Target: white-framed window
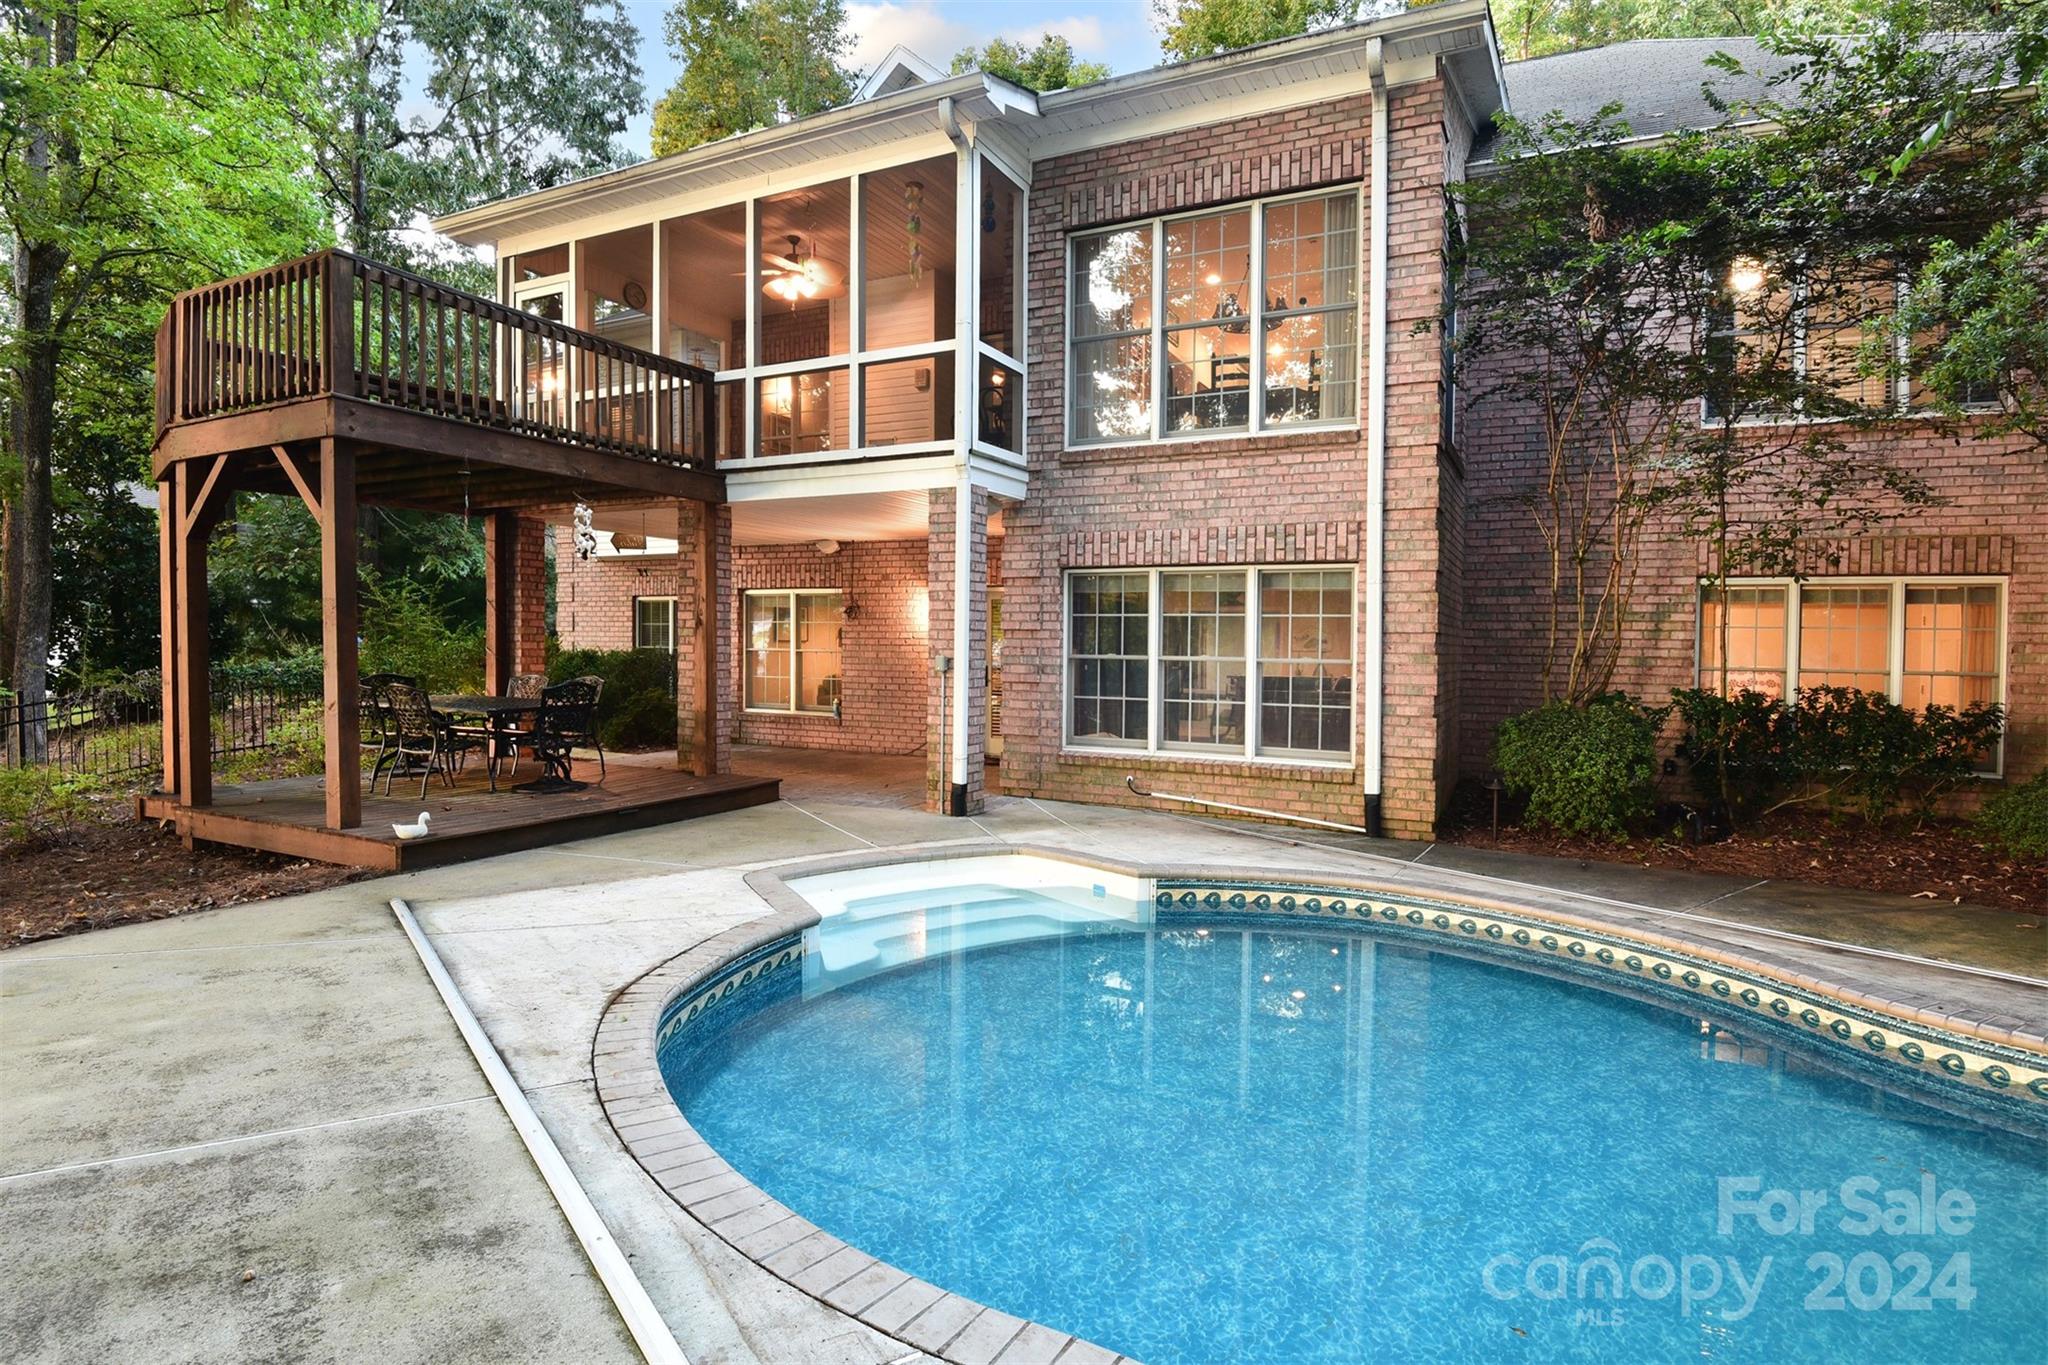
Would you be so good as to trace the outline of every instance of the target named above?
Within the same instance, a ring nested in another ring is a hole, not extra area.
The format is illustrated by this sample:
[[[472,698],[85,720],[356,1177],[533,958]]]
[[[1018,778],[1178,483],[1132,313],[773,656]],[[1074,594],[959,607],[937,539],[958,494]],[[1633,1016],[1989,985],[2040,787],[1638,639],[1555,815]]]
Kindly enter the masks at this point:
[[[1702,584],[1698,620],[1697,685],[1731,694],[1744,688],[1785,697],[1790,679],[1796,687],[1839,686],[1877,692],[1916,710],[1935,703],[1952,708],[2005,702],[2005,580],[1981,576],[1924,578],[1900,576],[1808,579],[1732,579],[1724,586]],[[1994,746],[1986,771],[2001,772],[2002,744]],[[1726,660],[1722,660],[1722,613],[1727,619]]]
[[[1909,362],[1932,337],[1897,338],[1887,373],[1870,369],[1865,350],[1880,320],[1893,313],[1910,290],[1909,272],[1886,259],[1833,266],[1802,265],[1789,270],[1743,257],[1732,263],[1722,284],[1723,297],[1709,328],[1708,345],[1733,349],[1738,367],[1777,367],[1799,384],[1816,386],[1843,405],[1876,411],[1907,413],[1929,406],[1929,396]],[[1764,423],[1791,421],[1804,414],[1800,402],[1785,410],[1758,410],[1738,415],[1738,421]],[[1702,399],[1702,421],[1712,423],[1723,419],[1721,400],[1711,393]],[[1996,391],[1988,387],[1966,395],[1966,407],[1997,406]]]
[[[832,713],[840,699],[842,663],[841,629],[844,617],[843,595],[838,589],[751,590],[744,595],[746,642],[743,704],[750,711]]]
[[[1069,570],[1065,585],[1065,743],[1070,747],[1346,764],[1351,761],[1354,702],[1354,572],[1348,567],[1303,566]]]
[[[676,646],[676,599],[672,596],[637,596],[633,599],[634,649],[640,649],[673,652]]]
[[[1358,417],[1361,197],[1353,188],[1253,201],[1076,234],[1068,240],[1067,440],[1076,446],[1356,424]]]

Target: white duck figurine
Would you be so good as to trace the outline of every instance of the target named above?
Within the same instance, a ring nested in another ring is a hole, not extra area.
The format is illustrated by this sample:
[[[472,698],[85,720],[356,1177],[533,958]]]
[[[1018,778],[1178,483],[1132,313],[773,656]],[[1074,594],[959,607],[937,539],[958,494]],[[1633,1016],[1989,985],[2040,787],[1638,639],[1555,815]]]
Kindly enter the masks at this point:
[[[412,840],[426,837],[429,833],[430,814],[424,811],[419,814],[417,822],[412,824],[393,824],[392,828],[396,837],[401,840]]]

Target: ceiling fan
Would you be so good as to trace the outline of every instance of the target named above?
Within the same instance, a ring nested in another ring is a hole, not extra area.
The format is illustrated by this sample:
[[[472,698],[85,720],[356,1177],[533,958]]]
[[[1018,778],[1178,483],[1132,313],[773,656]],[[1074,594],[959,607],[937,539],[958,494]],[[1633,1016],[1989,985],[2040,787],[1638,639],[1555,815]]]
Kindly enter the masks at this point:
[[[765,255],[762,271],[764,292],[794,305],[804,301],[837,297],[844,285],[843,268],[817,255],[814,250],[807,251],[799,234],[788,235],[789,250],[786,255],[771,254]]]

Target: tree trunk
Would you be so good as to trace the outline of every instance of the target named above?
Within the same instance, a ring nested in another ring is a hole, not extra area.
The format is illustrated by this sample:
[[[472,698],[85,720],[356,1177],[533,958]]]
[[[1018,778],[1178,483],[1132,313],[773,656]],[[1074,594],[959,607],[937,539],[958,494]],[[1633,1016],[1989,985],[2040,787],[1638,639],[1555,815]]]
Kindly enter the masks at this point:
[[[33,707],[45,697],[52,622],[53,455],[60,339],[55,329],[54,300],[67,255],[60,246],[16,236],[14,279],[18,348],[14,364],[18,407],[13,415],[12,432],[20,465],[19,484],[6,509],[4,607],[9,655],[8,681],[21,705]],[[61,10],[54,22],[33,10],[23,10],[19,19],[29,60],[53,66],[68,65],[76,60],[77,24],[75,13]],[[30,180],[46,184],[54,172],[77,165],[77,148],[38,127],[30,129],[21,155]],[[25,711],[16,736],[18,759],[39,762],[46,752],[46,723],[38,711]]]

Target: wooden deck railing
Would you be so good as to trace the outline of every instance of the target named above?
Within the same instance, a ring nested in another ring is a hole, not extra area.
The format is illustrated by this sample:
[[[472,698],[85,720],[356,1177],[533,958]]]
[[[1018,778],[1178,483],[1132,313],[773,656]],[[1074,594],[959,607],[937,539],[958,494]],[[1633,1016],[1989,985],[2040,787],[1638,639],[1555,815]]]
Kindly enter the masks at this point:
[[[327,251],[187,292],[175,299],[157,335],[157,430],[173,427],[279,403],[329,395],[359,398],[483,426],[673,464],[709,467],[714,449],[716,387],[708,371],[643,351],[341,251]]]

